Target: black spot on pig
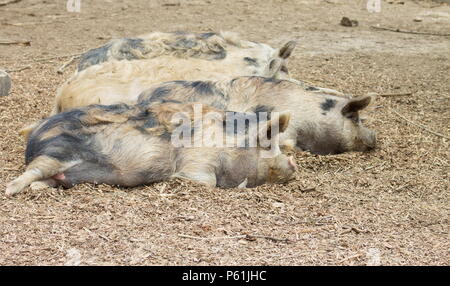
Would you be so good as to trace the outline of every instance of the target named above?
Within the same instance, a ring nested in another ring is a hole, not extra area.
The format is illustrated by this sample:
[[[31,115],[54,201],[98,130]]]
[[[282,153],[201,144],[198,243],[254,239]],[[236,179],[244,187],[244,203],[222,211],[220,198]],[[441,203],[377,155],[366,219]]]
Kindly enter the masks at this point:
[[[200,99],[199,97],[210,97],[211,101],[208,104],[220,109],[225,109],[226,105],[229,99],[220,89],[219,90],[213,82],[203,81],[194,81],[192,82],[186,82],[190,87],[194,89],[195,95],[188,100],[192,102],[199,101],[204,103],[205,98]]]
[[[214,93],[215,87],[213,83],[204,81],[194,81],[190,83],[191,87],[195,89],[196,93],[203,95],[213,95]]]
[[[203,81],[192,81],[194,82],[190,82],[190,85],[195,91],[198,95],[209,95],[220,96],[218,97],[223,98],[225,97],[224,93],[217,88],[213,82]]]
[[[263,82],[268,83],[278,84],[282,82],[283,81],[272,77],[266,77],[268,78],[264,78]]]
[[[30,138],[34,137],[39,138],[43,135],[48,131],[53,128],[60,126],[68,130],[74,130],[81,129],[83,126],[80,118],[86,114],[84,111],[78,109],[67,112],[58,114],[49,118],[41,125],[37,129],[33,130],[32,135],[31,133]]]
[[[328,111],[332,109],[336,104],[336,100],[330,99],[326,99],[325,101],[321,103],[321,109],[324,111]]]
[[[189,38],[188,34],[180,34],[180,37],[171,45],[174,50],[187,50],[185,51],[191,50],[190,54],[194,57],[201,58],[205,58],[205,53],[201,52],[197,52],[192,49],[199,46],[199,41],[205,40],[217,34],[215,33],[203,33],[201,34],[194,34],[195,39]],[[224,59],[227,54],[225,49],[221,45],[217,44],[210,47],[210,49],[207,53],[207,59],[217,60]]]
[[[146,109],[144,105],[140,105],[140,107],[143,107],[143,110],[142,110],[137,114],[134,116],[130,116],[128,120],[134,121],[138,121],[143,122],[142,128],[151,128],[159,125],[159,122],[152,112]]]
[[[158,102],[163,103],[182,103],[181,101],[169,99],[162,99]]]
[[[67,133],[63,133],[57,136],[43,140],[39,140],[38,137],[31,137],[28,144],[25,156],[26,162],[28,164],[35,158],[42,155],[48,156],[57,159],[58,161],[65,162],[80,160],[92,162],[107,162],[107,158],[99,152],[95,146],[88,140],[90,136],[86,134],[75,135]]]
[[[125,112],[130,110],[131,108],[131,107],[125,104],[115,104],[111,105],[92,105],[88,108],[91,109],[97,108],[106,112],[110,112],[116,114],[124,113]]]
[[[132,48],[133,49],[139,49],[143,48],[142,42],[143,44],[143,39],[137,38],[126,38],[122,40],[124,40],[124,44],[122,46],[126,49],[128,47]]]
[[[172,44],[172,47],[175,49],[190,49],[196,46],[198,44],[194,41],[189,39],[183,38],[181,38],[176,41],[176,42]]]
[[[159,121],[152,115],[154,114],[148,114],[150,115],[146,116],[145,122],[143,126],[145,128],[152,128],[158,126],[159,126]]]
[[[320,89],[318,88],[313,86],[309,86],[305,89],[308,91],[317,91]]]
[[[226,50],[222,47],[221,46],[217,46],[217,51],[215,51],[212,59],[216,60],[220,60],[226,58],[227,54]]]
[[[256,59],[255,58],[245,57],[244,56],[244,60],[247,64],[252,66],[259,67],[259,65]]]
[[[104,62],[108,60],[108,58],[107,54],[112,45],[111,43],[104,46],[94,49],[88,51],[82,55],[78,66],[78,71],[81,71],[93,65],[96,65]]]
[[[110,50],[114,43],[110,43],[101,47],[90,50],[82,55],[80,62],[78,66],[78,71],[81,71],[93,65],[96,65],[108,61],[108,53]],[[116,59],[121,60],[125,59],[130,60],[137,58],[133,51],[140,50],[138,51],[144,52],[145,48],[143,44],[143,40],[138,38],[125,38],[115,43],[117,45],[119,45],[117,49],[118,53],[116,56]]]
[[[166,130],[159,136],[159,137],[164,140],[167,141],[169,141],[170,142],[172,137],[172,133]]]
[[[152,102],[159,101],[163,99],[165,97],[170,94],[171,90],[171,88],[167,86],[162,86],[153,90],[150,97],[149,101]]]
[[[95,158],[103,158],[98,150],[96,152],[96,147],[91,144],[90,134],[79,131],[87,126],[83,122],[83,117],[88,116],[85,109],[76,109],[71,111],[58,114],[49,118],[41,125],[36,128],[30,135],[25,154],[26,164],[30,163],[36,157],[42,155],[46,155],[63,162],[81,159],[95,161]],[[102,109],[106,112],[119,113],[126,111],[131,108],[123,104],[109,106],[95,105],[87,109]],[[64,131],[53,137],[41,140],[47,132],[52,130],[54,127]]]

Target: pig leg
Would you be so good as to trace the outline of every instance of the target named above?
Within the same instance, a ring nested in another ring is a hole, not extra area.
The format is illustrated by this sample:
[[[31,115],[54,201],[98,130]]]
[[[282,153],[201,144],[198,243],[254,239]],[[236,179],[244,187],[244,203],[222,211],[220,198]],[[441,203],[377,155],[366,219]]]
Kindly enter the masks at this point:
[[[217,168],[217,155],[215,151],[205,149],[200,154],[198,148],[185,148],[180,156],[179,161],[176,165],[177,165],[175,173],[170,177],[173,177],[195,181],[210,186],[215,187],[217,183],[216,175],[215,171]]]
[[[217,183],[216,176],[214,172],[203,170],[203,172],[199,166],[191,166],[187,165],[179,171],[172,175],[172,177],[190,180],[204,184],[209,185],[207,186],[215,187]]]
[[[39,156],[32,161],[28,166],[26,170],[23,174],[13,181],[8,184],[6,190],[6,195],[13,195],[20,192],[32,183],[38,181],[49,178],[53,176],[63,172],[67,169],[79,163],[80,162],[61,162],[53,158],[46,156]]]

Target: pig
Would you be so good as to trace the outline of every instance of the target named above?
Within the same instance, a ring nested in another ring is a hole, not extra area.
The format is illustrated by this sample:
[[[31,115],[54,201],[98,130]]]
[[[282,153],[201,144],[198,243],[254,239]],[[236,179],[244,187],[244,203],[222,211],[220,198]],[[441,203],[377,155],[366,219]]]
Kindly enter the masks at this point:
[[[368,151],[374,149],[376,145],[376,133],[363,126],[358,113],[368,106],[372,99],[370,95],[352,98],[347,96],[343,96],[310,86],[299,85],[288,80],[279,80],[271,78],[257,77],[240,77],[232,80],[216,81],[174,81],[155,85],[144,92],[138,97],[138,102],[143,105],[166,100],[176,100],[184,102],[201,102],[222,110],[230,110],[242,112],[265,112],[281,111],[290,112],[292,118],[288,128],[280,137],[280,145],[289,148],[296,148],[320,155],[337,154],[352,151]]]
[[[72,109],[89,105],[94,104],[108,105],[120,103],[131,104],[136,104],[138,98],[141,93],[155,84],[168,81],[181,80],[229,80],[233,79],[232,75],[238,74],[243,70],[237,65],[213,65],[208,63],[201,59],[175,59],[165,56],[147,60],[131,61],[110,61],[100,65],[93,66],[75,75],[67,81],[58,89],[53,110],[51,114],[52,115]],[[313,88],[300,81],[292,79],[288,80],[302,87],[307,87],[310,93],[322,93],[324,92],[340,96],[345,96],[341,93],[330,89],[315,87]]]
[[[219,33],[210,32],[206,33],[172,32],[174,33],[155,32],[132,38],[128,38],[116,39],[101,47],[88,51],[82,55],[78,67],[78,72],[82,71],[91,66],[101,64],[110,60],[136,60],[149,59],[164,56],[170,56],[174,58],[191,58],[202,59],[212,65],[238,65],[241,69],[238,75],[264,75],[269,71],[271,76],[280,77],[285,77],[289,74],[285,63],[297,44],[295,41],[289,41],[283,47],[276,49],[266,44],[241,39],[237,33],[224,31]]]
[[[227,188],[247,186],[253,187],[266,183],[285,183],[293,179],[296,168],[295,162],[280,152],[276,144],[280,134],[289,127],[290,113],[283,113],[269,117],[255,116],[256,121],[246,123],[245,132],[236,132],[235,128],[227,129],[236,125],[235,118],[246,117],[241,113],[231,112],[233,121],[224,116],[225,112],[200,103],[182,103],[175,101],[165,101],[131,106],[123,104],[106,106],[94,105],[61,113],[40,121],[29,136],[25,154],[26,170],[23,174],[7,185],[6,194],[11,195],[18,193],[31,184],[51,186],[61,186],[68,188],[81,183],[107,184],[130,187],[166,180],[175,177],[196,181],[211,186]],[[194,134],[222,134],[224,138],[236,138],[237,145],[204,145],[175,144],[180,137],[180,129]],[[246,134],[250,127],[255,128],[257,136],[256,145],[251,145]],[[210,114],[216,115],[216,120],[202,120]],[[200,121],[196,109],[200,104]],[[270,144],[263,145],[265,136]],[[184,115],[176,121],[175,116]]]
[[[283,47],[276,49],[262,43],[258,43],[240,39],[237,34],[230,32],[193,34],[181,32],[171,33],[156,32],[136,38],[128,38],[115,40],[104,46],[87,52],[81,58],[78,71],[60,87],[57,93],[55,104],[52,114],[91,104],[109,105],[118,103],[135,104],[138,95],[153,84],[173,80],[212,80],[231,79],[238,76],[246,76],[255,75],[278,78],[290,78],[286,65],[296,45],[296,41],[289,41]]]

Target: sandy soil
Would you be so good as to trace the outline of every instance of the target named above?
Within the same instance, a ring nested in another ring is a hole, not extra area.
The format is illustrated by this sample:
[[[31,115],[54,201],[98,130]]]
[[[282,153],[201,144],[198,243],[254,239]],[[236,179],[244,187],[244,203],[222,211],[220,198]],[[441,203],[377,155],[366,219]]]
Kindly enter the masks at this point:
[[[370,28],[377,25],[395,29],[441,34],[450,33],[450,5],[431,1],[382,1],[381,13],[369,13],[365,8],[366,0],[354,1],[221,0],[121,1],[82,1],[81,13],[67,13],[64,1],[30,0],[0,7],[0,40],[31,40],[31,45],[0,45],[0,67],[11,71],[13,86],[10,96],[0,99],[0,265],[55,265],[70,264],[93,265],[365,265],[449,265],[449,205],[450,36],[400,33]],[[379,148],[371,153],[351,153],[334,156],[317,156],[302,152],[294,154],[300,167],[296,181],[284,186],[263,186],[255,189],[237,190],[208,189],[198,185],[175,181],[131,189],[115,188],[108,186],[81,185],[69,190],[27,191],[13,198],[3,196],[4,185],[25,170],[23,155],[25,144],[16,131],[23,126],[49,114],[56,89],[75,69],[74,64],[58,75],[56,71],[70,56],[101,45],[112,38],[136,35],[157,30],[166,31],[184,30],[198,32],[228,30],[240,32],[243,37],[277,46],[293,38],[300,43],[288,65],[293,77],[356,95],[374,92],[385,94],[413,93],[405,96],[382,97],[366,115],[367,125],[379,132]],[[345,27],[338,25],[343,15],[359,21],[358,27]]]

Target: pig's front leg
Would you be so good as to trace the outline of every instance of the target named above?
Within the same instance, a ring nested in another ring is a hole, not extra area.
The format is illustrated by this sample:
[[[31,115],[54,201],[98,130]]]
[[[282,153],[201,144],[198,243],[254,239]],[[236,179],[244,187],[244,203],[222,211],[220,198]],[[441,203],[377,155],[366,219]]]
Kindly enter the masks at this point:
[[[197,182],[213,187],[215,187],[217,183],[216,176],[213,172],[203,172],[199,171],[195,172],[185,172],[181,171],[172,175],[173,178],[176,178],[185,179]]]

